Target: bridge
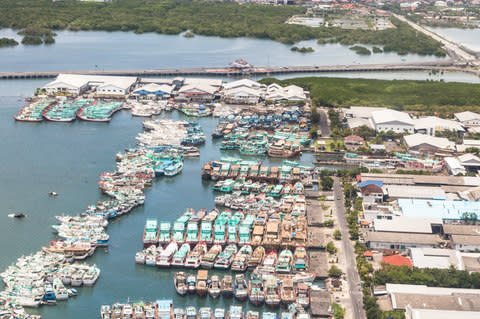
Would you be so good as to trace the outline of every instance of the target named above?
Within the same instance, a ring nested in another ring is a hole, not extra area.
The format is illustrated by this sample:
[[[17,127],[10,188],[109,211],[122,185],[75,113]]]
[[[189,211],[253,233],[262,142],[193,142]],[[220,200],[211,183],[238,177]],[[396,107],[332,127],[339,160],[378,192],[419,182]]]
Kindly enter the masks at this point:
[[[462,64],[455,63],[452,59],[432,62],[414,63],[384,64],[363,64],[347,65],[325,66],[302,66],[268,67],[255,67],[247,71],[242,71],[230,68],[191,68],[169,69],[121,70],[81,70],[49,71],[6,72],[0,72],[0,79],[21,79],[52,78],[61,73],[96,75],[131,76],[145,77],[150,76],[229,76],[233,77],[238,76],[270,76],[283,74],[306,73],[322,73],[351,72],[418,71],[430,71],[432,70],[443,71],[464,72],[476,74],[480,74],[479,70],[470,69],[466,63]]]

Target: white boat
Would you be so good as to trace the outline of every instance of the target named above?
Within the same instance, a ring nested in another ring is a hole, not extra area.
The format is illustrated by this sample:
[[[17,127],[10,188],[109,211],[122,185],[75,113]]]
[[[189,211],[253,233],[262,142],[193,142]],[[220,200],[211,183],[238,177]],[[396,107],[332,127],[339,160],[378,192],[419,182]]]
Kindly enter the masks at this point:
[[[94,285],[100,275],[100,269],[94,266],[92,268],[87,271],[83,277],[83,285],[90,286]]]
[[[172,258],[175,253],[178,249],[178,244],[175,242],[170,242],[160,255],[156,260],[156,265],[159,267],[170,267]]]
[[[142,251],[138,252],[137,252],[135,256],[135,263],[140,264],[145,264],[146,258],[145,253]]]

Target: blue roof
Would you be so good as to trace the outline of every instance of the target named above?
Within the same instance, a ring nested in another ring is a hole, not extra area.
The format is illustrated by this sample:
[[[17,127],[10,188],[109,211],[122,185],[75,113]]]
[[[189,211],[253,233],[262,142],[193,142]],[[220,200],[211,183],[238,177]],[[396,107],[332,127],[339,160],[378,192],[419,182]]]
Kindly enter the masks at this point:
[[[464,213],[476,213],[480,218],[480,202],[474,201],[461,201],[437,199],[398,199],[399,206],[404,216],[409,217],[432,218],[440,218],[444,220],[461,220]]]
[[[361,188],[362,188],[369,185],[375,185],[381,188],[383,185],[383,181],[372,180],[368,180],[363,182],[362,182],[357,185]]]

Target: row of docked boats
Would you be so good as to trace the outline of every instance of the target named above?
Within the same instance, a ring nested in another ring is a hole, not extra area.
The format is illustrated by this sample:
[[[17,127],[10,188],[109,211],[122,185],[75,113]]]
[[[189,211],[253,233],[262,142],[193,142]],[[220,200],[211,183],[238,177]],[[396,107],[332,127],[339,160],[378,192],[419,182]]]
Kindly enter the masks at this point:
[[[5,285],[5,290],[0,293],[0,297],[6,299],[10,304],[19,307],[37,307],[43,304],[54,304],[58,300],[65,300],[77,294],[75,288],[66,288],[69,286],[74,287],[94,285],[100,275],[100,269],[93,265],[88,265],[80,263],[70,263],[67,257],[61,253],[49,253],[40,251],[32,255],[19,258],[16,263],[11,265],[3,272],[0,275]]]
[[[313,171],[313,167],[308,167],[300,165],[297,162],[285,160],[281,166],[274,166],[270,167],[256,161],[247,161],[234,158],[223,158],[219,161],[211,161],[206,163],[202,168],[202,178],[215,181],[228,179],[233,180],[250,180],[253,182],[264,182],[277,184],[294,183],[301,181],[307,177],[312,175]]]
[[[167,146],[174,146],[178,147],[185,146],[191,146],[189,147],[200,145],[205,143],[205,136],[201,128],[197,123],[185,121],[176,121],[165,119],[158,119],[156,120],[147,120],[143,122],[143,125],[145,132],[139,134],[136,138],[139,145],[152,149]]]
[[[188,116],[195,117],[207,117],[212,115],[214,105],[195,104],[181,103],[177,105],[177,110],[183,113]]]
[[[224,275],[220,280],[220,276],[216,275],[208,276],[207,270],[200,270],[196,275],[183,272],[177,272],[174,276],[174,284],[177,294],[184,296],[190,294],[196,294],[201,297],[208,296],[215,298],[220,296],[227,297],[233,297],[240,301],[244,301],[248,299],[251,304],[258,306],[264,304],[275,307],[281,304],[286,306],[295,303],[307,310],[310,305],[310,292],[311,282],[295,282],[290,276],[278,277],[274,275],[264,275],[253,272],[248,280],[244,274],[237,274],[233,277],[230,275]]]
[[[293,247],[297,245],[305,245],[308,239],[307,221],[304,210],[292,210],[293,204],[286,203],[278,208],[281,212],[271,211],[249,211],[245,214],[240,211],[232,212],[228,209],[221,212],[213,208],[207,215],[205,210],[201,210],[195,213],[193,209],[189,209],[172,223],[163,221],[159,223],[157,219],[151,218],[147,219],[143,234],[143,243],[144,247],[152,245],[165,245],[171,242],[181,245],[185,243],[191,245],[199,243],[204,243],[209,246],[216,244],[223,246],[228,244],[260,246],[262,245],[270,248]]]
[[[146,101],[129,101],[132,116],[141,117],[151,117],[155,115],[160,115],[165,109],[168,103],[167,101],[161,100],[150,100]]]
[[[89,104],[79,108],[77,115],[78,118],[85,121],[98,122],[109,122],[111,119],[114,113],[123,109],[127,109],[130,107],[122,102],[115,101],[111,101],[95,100]]]
[[[297,182],[293,185],[288,183],[284,184],[271,184],[267,183],[255,182],[251,180],[237,179],[238,180],[230,179],[217,181],[214,185],[212,190],[225,193],[231,193],[237,191],[239,191],[241,195],[246,195],[253,194],[255,195],[264,194],[264,196],[270,196],[276,198],[283,196],[292,195],[300,195],[304,194],[305,187],[302,182]]]
[[[187,243],[179,245],[175,242],[171,242],[164,247],[152,245],[135,254],[135,262],[138,264],[144,264],[148,266],[167,267],[180,267],[190,269],[196,269],[200,268],[209,269],[219,269],[223,270],[230,269],[234,271],[242,272],[248,269],[255,269],[256,272],[266,274],[278,274],[303,273],[308,270],[308,255],[304,246],[297,246],[294,251],[287,249],[281,250],[279,254],[273,250],[267,253],[263,246],[259,246],[254,249],[249,245],[245,245],[240,247],[234,244],[230,244],[223,248],[218,244],[214,244],[208,250],[206,242],[197,243],[194,247]]]
[[[215,130],[212,134],[212,137],[217,138],[227,136],[243,131],[248,130],[252,131],[257,130],[257,131],[262,130],[272,132],[288,127],[289,132],[308,131],[309,121],[301,108],[294,107],[292,108],[279,108],[270,113],[261,114],[248,111],[242,112],[242,114],[231,114],[225,117],[221,117]]]
[[[158,300],[155,302],[117,303],[110,305],[102,305],[100,309],[100,318],[103,319],[310,319],[310,315],[300,306],[296,304],[292,304],[288,307],[288,311],[282,312],[279,317],[276,312],[263,312],[261,316],[259,312],[250,310],[244,313],[242,305],[231,305],[227,311],[223,308],[217,308],[213,309],[209,307],[202,307],[198,309],[192,305],[185,308],[175,308],[172,300]]]

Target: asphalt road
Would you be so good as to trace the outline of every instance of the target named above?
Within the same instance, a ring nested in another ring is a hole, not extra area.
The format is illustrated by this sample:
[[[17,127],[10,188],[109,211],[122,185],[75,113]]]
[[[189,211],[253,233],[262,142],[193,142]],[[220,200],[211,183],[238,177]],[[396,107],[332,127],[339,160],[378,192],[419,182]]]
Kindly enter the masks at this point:
[[[325,111],[321,109],[317,109],[318,112],[320,116],[320,121],[319,119],[318,127],[322,137],[326,137],[330,136],[330,131],[328,123],[328,119],[327,115]]]
[[[335,203],[339,227],[342,234],[342,245],[346,260],[346,274],[349,287],[349,293],[352,305],[353,318],[358,319],[365,319],[366,317],[363,307],[363,294],[361,289],[360,278],[356,268],[355,253],[351,242],[349,238],[349,233],[346,216],[343,193],[339,178],[334,177],[334,189]]]

